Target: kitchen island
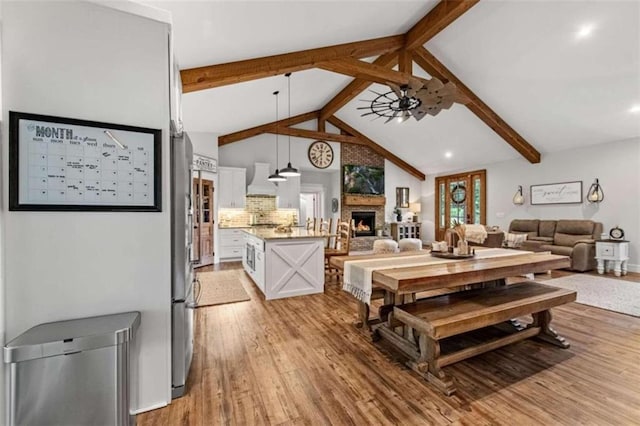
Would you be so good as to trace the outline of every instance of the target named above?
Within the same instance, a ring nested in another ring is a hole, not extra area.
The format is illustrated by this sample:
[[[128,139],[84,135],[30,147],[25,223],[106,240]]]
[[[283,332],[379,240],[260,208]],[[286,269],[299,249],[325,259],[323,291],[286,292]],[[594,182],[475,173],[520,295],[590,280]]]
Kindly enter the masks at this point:
[[[243,236],[245,245],[242,262],[245,270],[268,300],[318,293],[324,292],[324,249],[326,236],[300,228],[292,228],[291,232],[285,233],[276,232],[275,229],[262,229],[243,229]]]

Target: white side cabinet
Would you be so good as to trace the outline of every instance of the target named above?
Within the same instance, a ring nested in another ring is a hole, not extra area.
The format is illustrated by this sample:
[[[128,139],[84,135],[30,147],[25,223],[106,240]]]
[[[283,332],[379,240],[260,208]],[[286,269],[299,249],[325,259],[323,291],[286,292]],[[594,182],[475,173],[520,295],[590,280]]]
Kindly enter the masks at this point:
[[[301,186],[300,181],[300,176],[296,177],[288,177],[287,181],[278,183],[277,195],[278,199],[278,208],[289,209],[299,209],[300,205],[300,190]]]
[[[220,245],[219,254],[221,261],[225,261],[242,259],[245,246],[245,242],[243,236],[242,228],[236,228],[228,229],[220,228],[218,232]]]
[[[218,167],[218,204],[219,208],[245,208],[246,183],[246,168]]]
[[[627,271],[627,262],[629,258],[629,241],[623,240],[598,240],[596,243],[596,250],[597,270],[599,274],[603,274],[606,271],[613,270],[616,276],[626,275]]]

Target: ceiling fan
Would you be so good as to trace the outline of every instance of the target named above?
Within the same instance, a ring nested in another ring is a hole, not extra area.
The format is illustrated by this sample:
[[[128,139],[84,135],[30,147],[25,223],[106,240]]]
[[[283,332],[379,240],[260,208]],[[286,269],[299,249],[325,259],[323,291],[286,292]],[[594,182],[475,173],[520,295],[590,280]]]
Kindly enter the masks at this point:
[[[412,116],[418,121],[428,115],[436,116],[442,109],[449,109],[455,102],[465,104],[470,100],[459,93],[455,85],[450,82],[444,83],[436,78],[425,81],[411,76],[408,83],[400,86],[394,83],[386,82],[391,89],[389,92],[381,93],[371,90],[376,96],[373,100],[363,100],[371,104],[365,107],[358,107],[359,110],[370,110],[361,116],[376,115],[375,119],[383,117],[387,118],[385,124],[395,119],[402,123]]]

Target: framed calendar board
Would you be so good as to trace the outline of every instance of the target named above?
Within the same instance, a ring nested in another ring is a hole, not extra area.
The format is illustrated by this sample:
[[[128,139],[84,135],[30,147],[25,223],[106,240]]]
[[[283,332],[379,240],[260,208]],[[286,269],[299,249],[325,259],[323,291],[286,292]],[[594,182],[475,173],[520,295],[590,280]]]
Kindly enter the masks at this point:
[[[134,211],[161,212],[161,130],[17,112],[11,111],[9,115],[9,209],[13,211]]]

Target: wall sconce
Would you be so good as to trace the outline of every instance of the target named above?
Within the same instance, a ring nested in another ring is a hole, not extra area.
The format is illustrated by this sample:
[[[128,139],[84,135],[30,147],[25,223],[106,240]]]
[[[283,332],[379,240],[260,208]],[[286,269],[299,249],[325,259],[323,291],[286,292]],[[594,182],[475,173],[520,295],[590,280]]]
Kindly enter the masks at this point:
[[[396,206],[400,208],[409,208],[409,188],[407,187],[397,187],[396,190]]]
[[[604,197],[604,193],[597,177],[594,182],[591,186],[587,194],[586,198],[588,202],[593,203],[599,203],[603,201]]]
[[[523,194],[522,186],[520,184],[513,198],[513,204],[516,205],[523,205],[525,200]]]

